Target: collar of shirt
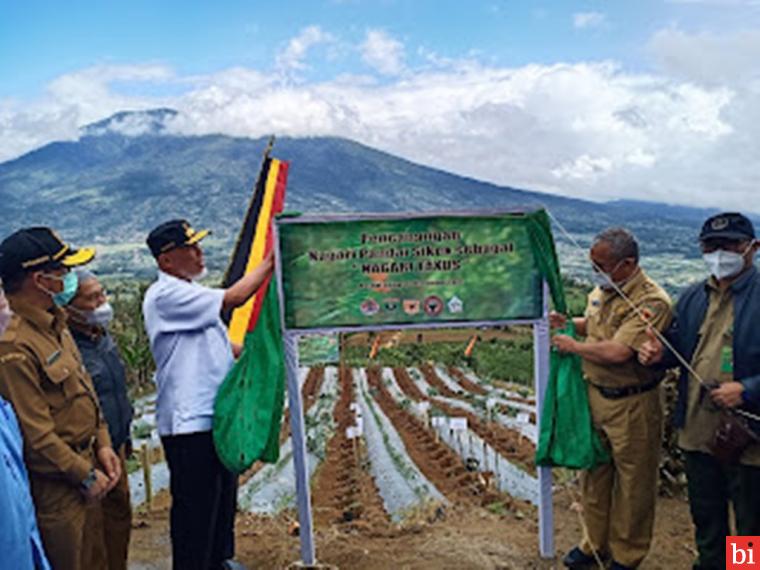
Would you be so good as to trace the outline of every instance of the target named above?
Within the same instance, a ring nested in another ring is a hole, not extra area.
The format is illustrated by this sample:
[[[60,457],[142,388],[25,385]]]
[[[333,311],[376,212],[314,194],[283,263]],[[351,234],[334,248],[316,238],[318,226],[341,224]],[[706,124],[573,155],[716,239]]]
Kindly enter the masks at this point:
[[[97,345],[106,333],[105,329],[101,327],[93,325],[85,325],[75,324],[74,321],[69,321],[69,327],[71,330],[71,334],[78,340],[83,339],[92,343]]]
[[[630,297],[633,292],[645,281],[646,275],[640,267],[637,268],[633,275],[624,283],[618,287],[625,297]],[[603,304],[608,302],[615,298],[620,297],[620,295],[617,290],[613,289],[608,291],[603,290],[602,300]]]
[[[24,320],[28,321],[41,330],[48,330],[53,329],[60,334],[67,324],[65,312],[61,309],[55,306],[49,310],[46,310],[27,302],[22,301],[17,297],[13,295],[8,295],[8,300],[12,311]]]
[[[757,273],[758,271],[757,267],[753,265],[742,273],[738,278],[729,285],[727,289],[735,293],[737,293],[744,289],[750,283]],[[716,278],[712,275],[705,281],[705,289],[709,292],[711,290],[720,290],[719,285]]]
[[[168,273],[161,271],[163,270],[158,270],[158,280],[166,282],[178,282],[188,284],[192,284],[195,282],[176,277]]]
[[[72,318],[68,318],[68,325],[74,338],[84,338],[96,344],[105,336],[106,332],[104,328],[97,325],[92,325],[78,322]]]

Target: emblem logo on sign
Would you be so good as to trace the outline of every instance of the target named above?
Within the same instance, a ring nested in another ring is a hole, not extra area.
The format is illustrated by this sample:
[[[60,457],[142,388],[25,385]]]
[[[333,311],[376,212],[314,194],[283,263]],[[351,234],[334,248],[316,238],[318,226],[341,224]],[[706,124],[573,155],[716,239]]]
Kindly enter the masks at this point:
[[[456,313],[461,313],[463,310],[463,303],[456,295],[450,299],[447,304],[449,312],[453,314]]]
[[[372,316],[376,314],[379,310],[379,304],[373,299],[367,299],[361,304],[360,309],[363,314],[367,316]]]
[[[403,300],[403,309],[405,313],[411,316],[419,313],[420,309],[420,300]]]
[[[430,296],[425,299],[424,304],[424,309],[427,315],[432,316],[437,316],[442,312],[444,305],[443,301],[439,297],[435,296]]]
[[[396,310],[399,306],[399,299],[389,298],[390,299],[385,299],[383,303],[383,306],[385,310],[391,312]]]

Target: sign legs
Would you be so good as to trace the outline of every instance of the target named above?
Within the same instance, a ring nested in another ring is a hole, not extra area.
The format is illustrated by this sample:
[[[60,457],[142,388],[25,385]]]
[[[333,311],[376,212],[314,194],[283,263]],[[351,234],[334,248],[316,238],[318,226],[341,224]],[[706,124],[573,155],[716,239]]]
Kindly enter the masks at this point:
[[[296,482],[297,503],[300,531],[299,531],[302,561],[304,565],[312,567],[315,563],[315,550],[313,536],[313,525],[310,496],[309,473],[307,464],[306,443],[301,392],[298,380],[298,336],[291,333],[285,333],[284,338],[287,382],[290,415],[292,444]]]
[[[548,287],[544,284],[544,319],[533,326],[534,336],[534,366],[535,388],[537,411],[536,416],[539,422],[546,389],[549,379],[550,357],[550,333],[548,321],[548,304],[549,294]],[[539,497],[539,549],[541,558],[553,558],[555,554],[554,533],[554,523],[552,481],[552,472],[550,467],[538,467]],[[540,434],[540,422],[538,428]]]

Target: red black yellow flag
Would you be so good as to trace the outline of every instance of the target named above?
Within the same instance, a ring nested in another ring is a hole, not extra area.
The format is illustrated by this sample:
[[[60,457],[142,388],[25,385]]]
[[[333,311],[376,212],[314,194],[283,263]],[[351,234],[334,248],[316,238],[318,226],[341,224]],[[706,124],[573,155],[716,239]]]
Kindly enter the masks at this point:
[[[225,316],[231,342],[243,345],[242,353],[220,387],[215,404],[213,433],[218,454],[225,466],[234,472],[243,472],[256,460],[275,462],[279,456],[279,437],[284,399],[285,369],[278,293],[270,277],[247,303]],[[270,141],[233,255],[223,283],[226,288],[257,266],[273,247],[272,221],[274,216],[282,212],[289,164],[270,157],[271,145]]]
[[[227,288],[260,263],[273,246],[272,242],[271,223],[274,216],[281,213],[283,209],[289,167],[289,163],[275,159],[270,156],[273,140],[269,142],[250,203],[227,270],[225,274],[222,287]],[[242,344],[246,333],[254,329],[262,307],[264,296],[268,288],[268,281],[247,303],[224,316],[228,327],[231,342]]]

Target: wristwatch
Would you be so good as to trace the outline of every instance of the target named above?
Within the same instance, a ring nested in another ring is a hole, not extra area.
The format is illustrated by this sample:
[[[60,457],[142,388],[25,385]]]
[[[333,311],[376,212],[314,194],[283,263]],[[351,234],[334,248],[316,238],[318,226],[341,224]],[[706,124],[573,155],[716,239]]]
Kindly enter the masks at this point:
[[[85,479],[81,481],[80,485],[83,491],[88,492],[93,485],[94,485],[97,480],[96,472],[94,468],[92,468]]]

